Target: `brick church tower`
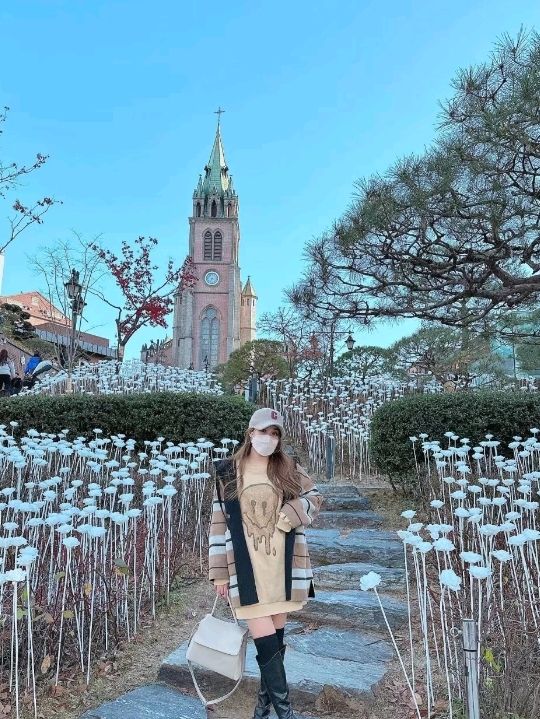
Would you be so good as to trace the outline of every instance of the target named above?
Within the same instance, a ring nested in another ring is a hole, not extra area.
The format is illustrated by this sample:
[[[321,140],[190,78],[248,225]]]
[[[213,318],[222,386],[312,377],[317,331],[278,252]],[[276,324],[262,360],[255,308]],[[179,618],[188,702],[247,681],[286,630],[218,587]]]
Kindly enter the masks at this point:
[[[179,289],[175,296],[172,347],[173,364],[184,368],[209,369],[227,361],[230,353],[246,342],[255,339],[256,296],[249,277],[243,289],[240,278],[239,255],[240,232],[238,214],[238,197],[225,159],[219,119],[216,134],[209,160],[193,194],[193,210],[189,222],[189,254],[193,260],[198,281],[192,289]]]

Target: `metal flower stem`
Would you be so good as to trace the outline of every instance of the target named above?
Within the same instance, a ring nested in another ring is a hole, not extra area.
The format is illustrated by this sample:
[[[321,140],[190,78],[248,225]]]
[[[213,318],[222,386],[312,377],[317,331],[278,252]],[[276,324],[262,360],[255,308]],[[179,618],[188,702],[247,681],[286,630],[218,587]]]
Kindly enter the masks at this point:
[[[389,624],[388,620],[378,593],[376,587],[374,587],[374,592],[376,596],[389,634],[395,651],[408,687],[411,695],[418,719],[422,719],[416,697],[408,676],[400,653],[392,631]]]

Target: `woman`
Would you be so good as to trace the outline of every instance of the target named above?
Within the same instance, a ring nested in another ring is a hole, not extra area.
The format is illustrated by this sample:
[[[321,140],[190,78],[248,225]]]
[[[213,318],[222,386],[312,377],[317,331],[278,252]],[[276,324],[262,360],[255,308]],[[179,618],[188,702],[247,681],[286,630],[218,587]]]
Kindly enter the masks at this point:
[[[282,443],[283,421],[280,413],[270,408],[256,410],[250,420],[244,443],[231,459],[215,462],[216,479],[210,535],[209,558],[209,576],[219,594],[229,599],[238,619],[246,620],[257,649],[257,660],[261,674],[261,684],[254,719],[266,719],[273,704],[279,719],[295,719],[289,700],[289,693],[284,667],[284,629],[288,612],[302,609],[309,596],[314,596],[311,567],[306,542],[304,528],[312,523],[320,508],[322,497],[305,471],[283,452]]]
[[[0,393],[10,396],[12,380],[15,375],[15,370],[13,361],[9,357],[6,349],[2,349],[0,352]]]

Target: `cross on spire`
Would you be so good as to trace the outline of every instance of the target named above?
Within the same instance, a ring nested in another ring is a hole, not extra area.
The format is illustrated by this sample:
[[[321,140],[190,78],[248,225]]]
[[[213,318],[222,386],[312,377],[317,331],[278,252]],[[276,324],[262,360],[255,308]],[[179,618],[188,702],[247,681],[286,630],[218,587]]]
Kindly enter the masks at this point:
[[[220,124],[221,115],[226,111],[219,106],[218,105],[218,110],[213,113],[218,115],[218,126],[219,128]]]

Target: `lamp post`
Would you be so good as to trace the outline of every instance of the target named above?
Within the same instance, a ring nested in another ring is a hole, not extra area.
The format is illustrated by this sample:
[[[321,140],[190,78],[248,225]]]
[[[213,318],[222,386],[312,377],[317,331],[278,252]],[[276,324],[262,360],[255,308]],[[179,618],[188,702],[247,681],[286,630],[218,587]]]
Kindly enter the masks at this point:
[[[330,346],[329,350],[330,354],[329,369],[329,376],[332,377],[334,368],[334,346],[335,328],[336,320],[332,318],[330,325]]]
[[[253,364],[250,368],[249,388],[248,397],[250,402],[257,403],[258,395],[258,384],[259,376]]]
[[[355,341],[349,329],[349,334],[345,341],[348,351],[352,351],[354,349]]]
[[[208,374],[208,370],[209,362],[208,357],[206,354],[204,360],[205,373]]]
[[[73,364],[75,355],[76,335],[77,319],[82,313],[85,303],[82,296],[82,286],[79,279],[80,275],[78,271],[72,268],[70,278],[64,285],[66,293],[71,302],[71,309],[72,313],[71,322],[70,348],[68,362],[68,367],[67,392],[72,392],[72,378]]]

